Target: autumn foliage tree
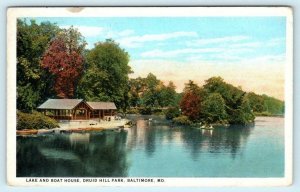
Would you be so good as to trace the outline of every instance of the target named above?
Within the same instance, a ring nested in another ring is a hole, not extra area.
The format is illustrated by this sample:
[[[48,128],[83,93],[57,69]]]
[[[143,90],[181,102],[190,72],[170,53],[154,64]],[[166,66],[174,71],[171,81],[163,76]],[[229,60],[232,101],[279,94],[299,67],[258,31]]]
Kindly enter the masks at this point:
[[[180,107],[182,114],[188,117],[189,117],[189,119],[194,121],[195,120],[199,119],[200,114],[201,110],[201,103],[200,96],[194,92],[190,91],[186,91],[188,92],[185,92],[180,102]]]
[[[42,67],[50,72],[54,77],[55,81],[53,86],[56,93],[57,97],[62,98],[73,98],[76,90],[77,84],[82,73],[84,61],[83,56],[83,51],[86,43],[80,33],[72,27],[70,29],[64,30],[51,42],[49,47],[43,56],[42,61]]]

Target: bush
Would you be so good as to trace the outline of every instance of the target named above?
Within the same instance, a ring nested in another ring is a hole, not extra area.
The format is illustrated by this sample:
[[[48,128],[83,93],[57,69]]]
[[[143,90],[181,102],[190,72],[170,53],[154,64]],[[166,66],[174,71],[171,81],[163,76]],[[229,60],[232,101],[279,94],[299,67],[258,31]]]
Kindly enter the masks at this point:
[[[192,123],[187,116],[182,115],[174,118],[173,117],[173,122],[180,125],[192,125]]]
[[[131,108],[127,110],[126,113],[129,114],[139,114],[139,110],[135,108]]]
[[[143,115],[151,115],[152,113],[152,109],[149,107],[143,107],[139,109],[139,113]]]
[[[160,108],[153,108],[151,112],[152,114],[159,115],[163,115],[164,114],[162,109]]]
[[[17,111],[17,130],[28,129],[48,129],[52,128],[59,127],[59,126],[56,120],[52,119],[51,118],[46,116],[41,113],[37,112],[29,113],[25,113]]]
[[[177,107],[171,107],[167,109],[165,113],[165,115],[166,119],[171,120],[174,118],[179,116],[180,114],[179,108]]]

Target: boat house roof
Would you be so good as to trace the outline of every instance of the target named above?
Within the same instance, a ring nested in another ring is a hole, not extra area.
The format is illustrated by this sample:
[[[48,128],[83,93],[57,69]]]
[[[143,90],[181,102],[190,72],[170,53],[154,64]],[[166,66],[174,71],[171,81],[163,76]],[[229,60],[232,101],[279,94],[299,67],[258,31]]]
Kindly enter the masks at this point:
[[[115,105],[115,103],[111,102],[86,102],[91,108],[95,110],[106,109],[117,109]]]
[[[49,99],[46,101],[37,108],[40,109],[65,109],[69,110],[73,109],[81,103],[83,102],[88,105],[91,109],[96,110],[115,109],[117,109],[114,103],[112,102],[84,102],[83,99]]]
[[[70,109],[68,110],[74,109],[77,105],[83,101],[82,99],[48,99],[48,100],[43,103],[43,104],[38,107],[38,109]]]

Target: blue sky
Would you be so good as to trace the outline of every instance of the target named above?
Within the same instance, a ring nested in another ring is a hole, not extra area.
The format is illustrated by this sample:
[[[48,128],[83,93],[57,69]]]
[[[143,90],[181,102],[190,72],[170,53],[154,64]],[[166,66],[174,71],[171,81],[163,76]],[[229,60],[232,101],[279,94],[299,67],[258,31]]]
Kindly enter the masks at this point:
[[[110,38],[114,39],[123,48],[130,54],[130,65],[134,72],[131,77],[145,76],[150,72],[152,72],[165,82],[171,80],[176,84],[178,92],[182,90],[186,82],[190,79],[202,85],[205,79],[217,75],[221,76],[228,82],[232,83],[237,86],[241,86],[247,91],[254,91],[260,94],[264,93],[282,99],[284,98],[284,67],[286,60],[285,56],[286,50],[285,44],[286,38],[286,22],[285,17],[151,17],[111,18],[107,17],[97,18],[77,17],[61,18],[49,17],[47,18],[35,18],[38,22],[45,21],[56,23],[61,27],[66,28],[72,25],[78,29],[85,38],[88,44],[87,48],[93,48],[94,43]]]

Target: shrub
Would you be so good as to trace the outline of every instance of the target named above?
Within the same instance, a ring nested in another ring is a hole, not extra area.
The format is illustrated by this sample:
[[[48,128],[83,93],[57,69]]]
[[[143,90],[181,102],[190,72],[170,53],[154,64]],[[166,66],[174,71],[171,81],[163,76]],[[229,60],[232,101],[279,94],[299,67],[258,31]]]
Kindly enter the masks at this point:
[[[151,112],[152,114],[159,115],[163,115],[163,110],[160,108],[153,108]]]
[[[52,119],[51,118],[46,116],[41,113],[37,112],[29,113],[25,113],[17,111],[17,130],[26,129],[48,129],[52,128],[59,127],[59,126],[56,120]]]
[[[187,116],[182,115],[174,118],[173,117],[173,122],[180,125],[192,125],[192,123]]]
[[[143,107],[139,109],[139,113],[143,115],[151,115],[152,113],[152,109],[149,107]]]
[[[170,120],[174,118],[179,116],[180,115],[180,111],[178,107],[171,107],[167,109],[165,113],[165,115],[166,119]]]
[[[135,108],[131,108],[127,110],[126,113],[129,114],[139,114],[139,110]]]

